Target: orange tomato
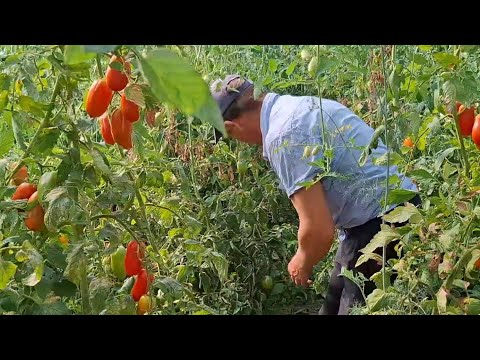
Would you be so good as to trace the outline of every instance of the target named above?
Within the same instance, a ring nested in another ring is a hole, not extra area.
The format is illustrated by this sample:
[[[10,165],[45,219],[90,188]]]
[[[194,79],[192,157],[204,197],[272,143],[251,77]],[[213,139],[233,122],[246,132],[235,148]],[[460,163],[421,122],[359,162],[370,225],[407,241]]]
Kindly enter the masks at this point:
[[[414,143],[410,137],[406,137],[403,143],[403,144],[405,147],[412,148],[414,147]]]

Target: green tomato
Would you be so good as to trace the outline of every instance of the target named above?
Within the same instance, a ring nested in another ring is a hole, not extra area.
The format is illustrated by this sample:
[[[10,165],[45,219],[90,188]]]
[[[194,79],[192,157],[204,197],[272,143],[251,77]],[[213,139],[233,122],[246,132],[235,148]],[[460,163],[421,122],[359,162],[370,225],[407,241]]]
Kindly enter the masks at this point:
[[[124,280],[126,276],[125,263],[126,251],[125,247],[121,245],[117,249],[111,256],[111,268],[114,275],[120,280]]]

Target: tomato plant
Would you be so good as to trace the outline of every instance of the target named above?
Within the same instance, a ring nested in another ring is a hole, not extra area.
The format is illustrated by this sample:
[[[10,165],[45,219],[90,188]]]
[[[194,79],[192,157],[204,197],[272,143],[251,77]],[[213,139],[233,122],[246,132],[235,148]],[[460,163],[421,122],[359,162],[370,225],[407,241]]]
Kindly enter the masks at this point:
[[[337,245],[315,269],[313,288],[303,289],[293,286],[285,269],[297,246],[298,221],[293,206],[277,186],[273,173],[263,159],[262,150],[225,139],[214,142],[214,129],[223,132],[221,115],[209,99],[208,82],[231,72],[242,74],[269,91],[295,95],[319,95],[345,104],[374,128],[385,127],[379,138],[390,148],[388,161],[417,182],[423,203],[417,211],[404,204],[386,219],[390,224],[402,218],[407,225],[392,227],[379,234],[380,239],[394,234],[400,241],[401,259],[389,261],[374,279],[377,290],[352,313],[401,314],[477,314],[480,299],[478,242],[480,169],[478,158],[479,132],[470,110],[478,107],[477,72],[478,47],[445,45],[425,46],[309,46],[289,45],[267,46],[141,46],[91,45],[43,46],[1,46],[0,67],[0,288],[0,314],[153,314],[196,314],[272,314],[317,313],[326,289]],[[394,188],[399,179],[392,178],[387,201],[408,201]],[[309,146],[306,155],[320,154],[321,146]],[[386,157],[373,160],[385,164]]]

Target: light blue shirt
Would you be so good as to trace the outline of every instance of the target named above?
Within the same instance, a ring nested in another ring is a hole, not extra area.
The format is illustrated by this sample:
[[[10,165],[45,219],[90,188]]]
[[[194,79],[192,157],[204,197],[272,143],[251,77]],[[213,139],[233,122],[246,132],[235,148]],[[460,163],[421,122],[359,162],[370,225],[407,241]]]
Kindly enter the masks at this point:
[[[327,202],[335,224],[340,229],[346,229],[363,224],[381,214],[387,175],[387,166],[373,165],[372,158],[379,158],[387,152],[387,148],[379,138],[378,147],[374,149],[364,165],[360,166],[359,161],[363,148],[368,145],[375,131],[345,106],[332,100],[322,99],[320,107],[319,97],[280,95],[268,92],[264,99],[261,111],[261,128],[263,140],[263,156],[271,165],[278,178],[281,188],[289,197],[302,187],[300,183],[315,179],[323,170],[310,162],[329,158],[324,156],[323,148],[324,140],[332,150],[329,173],[334,173],[340,177],[325,176],[321,181],[326,193]],[[399,173],[396,166],[390,166],[389,176],[396,175],[400,178],[399,188],[416,191],[417,189],[410,179]],[[320,152],[302,159],[306,145],[313,147],[320,145]]]

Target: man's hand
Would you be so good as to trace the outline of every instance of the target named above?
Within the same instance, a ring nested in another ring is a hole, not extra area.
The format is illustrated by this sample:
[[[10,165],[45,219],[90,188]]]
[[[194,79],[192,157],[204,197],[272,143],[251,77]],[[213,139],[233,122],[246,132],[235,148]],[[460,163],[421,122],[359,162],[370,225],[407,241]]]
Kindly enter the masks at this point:
[[[289,263],[288,270],[293,281],[296,285],[305,286],[311,284],[310,277],[314,266],[326,256],[332,245],[334,236],[334,225],[332,219],[321,183],[317,183],[308,189],[303,188],[296,192],[291,198],[292,203],[297,211],[299,218],[298,245],[298,250],[296,254]]]
[[[312,281],[309,279],[312,273],[313,267],[307,263],[306,255],[300,251],[298,251],[291,260],[288,266],[288,270],[291,278],[295,285],[300,286],[306,287],[312,284]]]

